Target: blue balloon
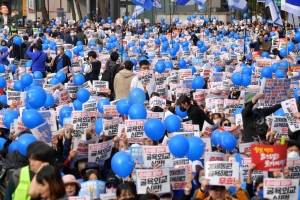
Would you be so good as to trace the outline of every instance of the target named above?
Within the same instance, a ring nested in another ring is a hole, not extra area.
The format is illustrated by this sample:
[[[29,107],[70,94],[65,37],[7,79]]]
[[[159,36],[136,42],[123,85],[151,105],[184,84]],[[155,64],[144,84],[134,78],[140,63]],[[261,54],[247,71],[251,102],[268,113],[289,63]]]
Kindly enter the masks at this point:
[[[47,96],[44,106],[45,108],[49,108],[53,106],[54,104],[54,98],[51,94],[47,94]]]
[[[33,80],[33,77],[29,74],[24,74],[21,79],[22,85],[27,86],[31,85]]]
[[[12,152],[16,150],[18,150],[18,141],[15,141],[11,143],[8,148],[8,153]]]
[[[54,85],[61,83],[60,82],[55,76],[54,77],[53,76],[49,82],[49,84]]]
[[[5,95],[0,95],[0,102],[5,106],[7,106],[7,96]]]
[[[13,43],[16,45],[20,45],[22,42],[22,38],[18,36],[17,36],[13,38]]]
[[[287,69],[289,64],[287,60],[284,60],[280,62],[280,67],[286,69]]]
[[[134,88],[134,89],[130,91],[129,98],[131,103],[134,104],[144,104],[144,102],[146,98],[145,92],[142,89],[138,88]]]
[[[189,149],[189,143],[187,139],[187,138],[182,135],[176,135],[170,138],[168,145],[169,149],[172,154],[173,155],[178,158],[182,158],[183,157],[188,153]]]
[[[45,103],[47,98],[47,94],[43,88],[39,86],[33,86],[27,91],[26,96],[26,100],[31,107],[37,109],[41,108]]]
[[[33,79],[42,79],[43,77],[42,73],[39,71],[35,71],[33,74]]]
[[[176,107],[176,112],[177,116],[181,117],[179,118],[183,118],[187,117],[187,111],[182,112],[180,109],[180,107],[178,104]]]
[[[271,67],[273,72],[275,73],[278,69],[279,67],[279,63],[273,63]]]
[[[22,154],[23,156],[27,156],[27,147],[32,143],[37,141],[36,137],[31,134],[27,133],[22,135],[18,138],[17,143],[18,149],[17,149],[21,155]]]
[[[272,78],[272,71],[271,67],[269,67],[265,66],[267,67],[263,67],[261,71],[261,77],[264,78]]]
[[[133,104],[129,109],[128,114],[131,120],[132,119],[146,119],[147,115],[147,113],[146,109],[142,104],[136,103],[137,104]]]
[[[173,69],[173,63],[169,61],[167,61],[166,60],[165,65],[166,70],[167,68],[172,69]]]
[[[84,103],[88,101],[90,97],[90,94],[88,90],[84,88],[82,88],[78,90],[76,94],[77,98],[80,102]]]
[[[79,111],[83,110],[82,109],[82,102],[80,102],[80,101],[76,99],[73,103],[74,110]]]
[[[6,84],[6,79],[4,77],[0,77],[0,88],[3,88],[1,89],[5,88]]]
[[[164,121],[165,129],[170,133],[176,132],[180,129],[181,125],[181,122],[179,117],[175,115],[172,114],[172,115],[167,116],[165,120]]]
[[[288,51],[292,51],[292,53],[295,49],[295,44],[292,42],[288,42]]]
[[[236,119],[236,115],[239,114],[241,114],[243,109],[244,108],[237,108],[234,112],[234,119]]]
[[[294,38],[298,43],[300,40],[300,34],[299,29],[297,33],[295,33]],[[299,42],[298,45],[299,47]],[[298,49],[299,49],[299,48],[298,47]]]
[[[222,70],[220,66],[215,66],[214,68],[216,72],[221,72]]]
[[[285,57],[287,56],[287,53],[286,48],[282,48],[279,52],[280,56]]]
[[[211,141],[212,143],[216,148],[219,144],[218,139],[220,134],[220,130],[218,129],[217,129],[213,131],[211,137]]]
[[[30,129],[34,128],[44,123],[45,121],[41,114],[36,110],[34,109],[27,109],[29,110],[25,110],[22,114],[22,121],[25,127],[29,128]]]
[[[263,52],[261,56],[264,58],[269,58],[269,53],[267,52]]]
[[[59,114],[59,118],[63,120],[64,118],[68,118],[71,117],[72,112],[72,108],[68,106],[65,106],[61,108]]]
[[[144,125],[144,129],[145,133],[151,140],[156,141],[160,140],[164,135],[165,131],[164,125],[161,120],[160,120],[156,118],[150,118],[152,119],[148,119]]]
[[[76,74],[74,77],[74,83],[76,86],[80,86],[84,84],[85,80],[84,76],[81,74]]]
[[[204,153],[205,149],[205,145],[201,138],[194,136],[192,136],[187,139],[189,144],[189,149],[186,155],[187,158],[192,161],[199,160],[202,156]]]
[[[95,127],[95,133],[98,135],[101,133],[103,129],[103,125],[102,121],[103,119],[102,118],[98,118],[94,123]]]
[[[120,115],[128,115],[129,110],[131,106],[131,104],[129,100],[125,98],[120,99],[117,103],[116,106],[116,108],[117,110]]]
[[[298,88],[294,90],[294,98],[298,101],[299,101],[299,97],[298,93],[300,92],[300,88]]]
[[[241,85],[245,87],[249,86],[251,83],[251,76],[247,74],[242,74],[243,80]]]
[[[221,50],[221,52],[227,52],[227,48],[226,47],[222,47]]]
[[[10,64],[7,66],[11,68],[11,72],[14,73],[16,69],[16,66],[14,64]]]
[[[179,18],[176,18],[175,21],[177,24],[179,22]]]
[[[4,138],[0,138],[0,150],[2,150],[6,141]]]
[[[242,70],[241,74],[242,72],[242,74],[246,74],[250,76],[252,75],[252,71],[251,68],[247,67],[243,67]]]
[[[237,143],[236,139],[233,135],[228,132],[229,134],[222,138],[222,142],[220,144],[223,149],[230,151],[234,149],[235,148],[236,148]],[[227,132],[223,132],[223,134],[225,133]]]
[[[227,135],[231,135],[231,133],[226,131],[224,132],[220,132],[218,138],[218,144],[221,145],[223,138],[229,136]]]
[[[106,105],[110,105],[110,104],[109,100],[105,99],[102,99],[98,101],[97,106],[99,112],[103,114],[104,114],[104,107],[102,106]]]
[[[61,83],[65,81],[66,77],[66,74],[62,71],[58,71],[55,76],[55,78],[61,82]]]
[[[275,73],[276,78],[285,78],[286,74],[284,70],[277,70]]]
[[[49,49],[49,45],[47,44],[42,44],[42,49],[44,50],[48,50]]]
[[[120,177],[124,178],[130,175],[132,172],[134,168],[134,161],[132,157],[129,153],[123,151],[115,154],[114,155],[112,158],[111,162],[111,166],[114,173]]]
[[[155,69],[159,74],[160,72],[160,74],[164,72],[166,67],[164,62],[162,61],[158,61],[155,65]]]
[[[274,111],[274,116],[281,116],[285,117],[285,114],[282,108],[278,109],[275,113]]]
[[[3,114],[3,122],[6,128],[7,127],[9,130],[10,128],[11,123],[13,123],[15,118],[16,120],[19,116],[19,113],[15,111],[11,110],[9,110]]]
[[[6,70],[4,65],[2,64],[0,64],[0,73],[5,73]]]
[[[161,42],[159,38],[155,38],[155,43],[156,45],[160,45]]]
[[[182,59],[178,61],[178,66],[181,68],[185,68],[186,66],[186,61],[183,59]]]
[[[241,85],[243,81],[243,77],[241,73],[237,73],[237,72],[233,74],[231,78],[231,79],[233,83],[233,84],[237,85]]]
[[[82,41],[77,41],[76,43],[76,47],[77,46],[83,45]]]
[[[194,78],[192,82],[192,87],[194,90],[201,89],[204,87],[205,83],[204,79],[200,76],[198,76]]]
[[[200,49],[200,50],[202,53],[206,52],[207,48],[204,44]]]
[[[192,75],[195,75],[193,74],[197,71],[195,67],[194,66],[190,66],[187,68],[192,70]]]

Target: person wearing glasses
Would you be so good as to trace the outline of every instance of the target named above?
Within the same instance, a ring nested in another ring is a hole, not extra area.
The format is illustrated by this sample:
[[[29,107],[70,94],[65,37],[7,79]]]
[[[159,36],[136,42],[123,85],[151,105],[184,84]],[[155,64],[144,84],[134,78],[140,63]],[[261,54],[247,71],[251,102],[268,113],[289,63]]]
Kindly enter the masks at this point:
[[[106,191],[107,195],[109,193],[116,193],[118,186],[120,183],[120,181],[118,177],[114,175],[110,175],[112,176],[108,176],[106,180]]]

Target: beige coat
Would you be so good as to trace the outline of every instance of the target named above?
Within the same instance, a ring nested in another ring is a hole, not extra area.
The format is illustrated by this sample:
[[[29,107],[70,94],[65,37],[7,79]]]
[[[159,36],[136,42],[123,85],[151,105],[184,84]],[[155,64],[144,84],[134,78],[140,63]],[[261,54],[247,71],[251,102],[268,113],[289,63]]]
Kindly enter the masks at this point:
[[[134,73],[126,69],[124,69],[117,73],[114,80],[114,89],[116,97],[115,98],[116,100],[122,98],[127,98],[129,97],[131,82],[135,75]]]

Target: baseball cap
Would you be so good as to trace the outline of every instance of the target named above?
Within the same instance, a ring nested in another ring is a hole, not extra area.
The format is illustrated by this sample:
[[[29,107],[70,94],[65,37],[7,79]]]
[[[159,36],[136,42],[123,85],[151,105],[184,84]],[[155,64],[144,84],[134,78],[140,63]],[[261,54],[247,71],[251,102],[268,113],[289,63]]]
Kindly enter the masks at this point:
[[[110,175],[112,176],[108,176],[106,180],[106,184],[111,183],[119,184],[120,181],[118,177],[114,175]]]

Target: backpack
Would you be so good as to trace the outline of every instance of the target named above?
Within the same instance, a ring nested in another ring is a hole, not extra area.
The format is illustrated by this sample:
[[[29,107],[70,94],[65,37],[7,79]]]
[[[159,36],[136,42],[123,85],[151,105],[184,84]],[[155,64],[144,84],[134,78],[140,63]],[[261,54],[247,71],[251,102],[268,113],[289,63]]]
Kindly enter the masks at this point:
[[[265,117],[260,114],[260,112],[256,109],[254,110],[252,110],[253,118],[254,118],[253,123],[254,123],[254,127],[256,131],[253,136],[256,137],[264,138],[266,137],[267,129],[268,131],[268,126],[266,122]]]
[[[106,68],[106,70],[102,73],[101,77],[101,81],[107,81],[109,84],[109,88],[112,92],[113,94],[114,90],[114,79],[118,68],[122,66],[118,65],[120,64],[116,64],[114,67],[110,68]]]

